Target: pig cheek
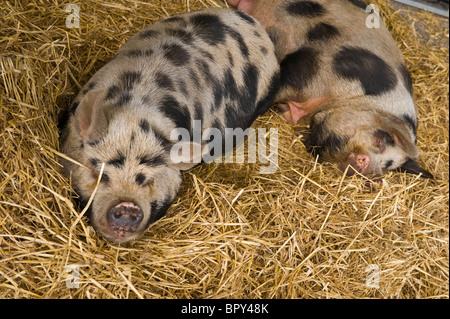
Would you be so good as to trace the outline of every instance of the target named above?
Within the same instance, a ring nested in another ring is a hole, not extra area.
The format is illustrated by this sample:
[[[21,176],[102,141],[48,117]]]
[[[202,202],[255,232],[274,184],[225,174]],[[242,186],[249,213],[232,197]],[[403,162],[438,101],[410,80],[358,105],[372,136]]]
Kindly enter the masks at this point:
[[[92,226],[98,231],[103,234],[108,233],[108,224],[106,216],[108,209],[105,205],[101,204],[107,202],[107,199],[100,195],[101,196],[96,196],[96,197],[92,203],[92,207],[91,222]]]
[[[157,192],[154,186],[150,184],[145,187],[144,187],[143,191],[142,196],[139,196],[139,202],[142,202],[142,205],[140,205],[144,215],[143,220],[137,231],[142,232],[146,229],[141,228],[148,224],[148,220],[150,219],[151,215],[151,209],[149,203],[150,203],[157,199]]]

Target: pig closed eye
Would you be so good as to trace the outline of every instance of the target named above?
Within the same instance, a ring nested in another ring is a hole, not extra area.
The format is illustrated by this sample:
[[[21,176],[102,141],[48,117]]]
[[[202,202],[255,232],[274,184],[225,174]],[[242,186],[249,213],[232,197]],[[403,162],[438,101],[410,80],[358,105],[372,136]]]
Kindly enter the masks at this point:
[[[110,179],[108,175],[104,172],[103,173],[101,178],[101,182],[106,183],[108,183]],[[99,173],[95,170],[91,170],[91,175],[93,179],[97,180],[99,176]]]
[[[153,179],[149,178],[148,180],[147,178],[144,174],[140,173],[136,175],[135,180],[136,184],[140,186],[149,186],[153,185]]]
[[[395,144],[394,138],[392,136],[389,132],[379,129],[377,129],[374,134],[375,142],[374,140],[374,145],[378,148],[380,152],[384,152],[387,146],[388,147],[394,146]]]

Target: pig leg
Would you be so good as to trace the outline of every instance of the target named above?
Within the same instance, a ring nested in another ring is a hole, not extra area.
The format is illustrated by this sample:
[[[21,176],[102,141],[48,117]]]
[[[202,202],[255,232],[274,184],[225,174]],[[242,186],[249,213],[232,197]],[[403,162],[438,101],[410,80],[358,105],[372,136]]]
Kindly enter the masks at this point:
[[[305,102],[287,101],[289,102],[277,105],[280,111],[280,115],[286,119],[289,124],[297,124],[300,119],[309,114],[313,112],[329,98],[323,97],[318,98],[313,98]]]
[[[258,0],[227,0],[227,3],[232,6],[236,8],[240,11],[250,14],[251,14],[255,5]]]

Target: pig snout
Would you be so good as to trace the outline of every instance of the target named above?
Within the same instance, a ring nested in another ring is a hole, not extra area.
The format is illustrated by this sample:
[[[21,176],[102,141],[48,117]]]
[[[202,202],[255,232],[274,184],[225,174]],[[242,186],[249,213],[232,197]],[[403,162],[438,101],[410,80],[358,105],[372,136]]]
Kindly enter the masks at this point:
[[[107,214],[107,218],[108,222],[111,232],[114,236],[118,238],[122,238],[127,237],[133,234],[141,223],[144,215],[142,211],[138,206],[131,202],[123,202],[111,208]]]

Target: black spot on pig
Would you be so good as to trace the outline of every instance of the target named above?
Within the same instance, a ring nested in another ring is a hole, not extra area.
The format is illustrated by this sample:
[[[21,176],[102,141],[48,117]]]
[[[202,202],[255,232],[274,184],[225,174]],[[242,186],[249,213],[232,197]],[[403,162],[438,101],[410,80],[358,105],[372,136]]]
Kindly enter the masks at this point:
[[[256,116],[258,116],[264,114],[272,105],[279,90],[280,84],[280,75],[281,74],[277,73],[272,76],[270,83],[270,85],[265,96],[258,102],[257,108],[257,112]]]
[[[159,32],[154,30],[146,30],[139,33],[139,37],[142,38],[149,39],[157,37],[159,34]]]
[[[139,173],[135,176],[135,180],[136,184],[140,186],[143,185],[146,180],[146,176],[144,174],[140,173]]]
[[[232,55],[230,51],[228,51],[228,58],[230,66],[233,67],[234,65],[234,60]]]
[[[165,51],[165,57],[176,66],[180,66],[184,65],[188,63],[190,59],[190,55],[189,52],[180,45],[175,43],[171,43],[173,44],[168,44],[163,47]]]
[[[79,102],[73,102],[69,110],[69,113],[72,114],[74,113],[77,108],[79,104]]]
[[[295,2],[290,2],[286,4],[285,5],[285,9],[289,15],[305,17],[309,18],[322,16],[326,11],[324,7],[318,3],[317,2],[309,1],[293,1]]]
[[[218,82],[213,86],[213,90],[214,102],[212,106],[212,110],[215,111],[221,107],[224,96],[225,88],[220,82]]]
[[[388,160],[388,162],[387,160],[384,166],[383,169],[384,170],[390,169],[388,168],[391,167],[393,163],[393,160]]]
[[[95,82],[92,82],[88,84],[87,85],[81,92],[84,96],[86,94],[94,88],[95,88],[96,84]]]
[[[337,154],[347,143],[348,139],[344,138],[333,133],[331,133],[322,141],[321,146],[321,150],[325,150],[330,154]]]
[[[127,91],[131,91],[133,89],[134,85],[138,83],[139,82],[141,78],[141,74],[140,72],[128,71],[129,72],[125,72],[121,75],[120,79],[122,86],[123,90]]]
[[[160,155],[152,156],[146,155],[139,158],[139,163],[140,165],[144,165],[149,167],[153,167],[158,166],[165,165],[166,163],[164,156],[161,154]]]
[[[120,95],[116,105],[118,106],[122,106],[130,102],[132,98],[132,95],[128,92],[122,92],[122,94]]]
[[[166,31],[169,36],[172,36],[177,38],[186,44],[192,44],[193,40],[194,42],[194,37],[192,33],[181,29],[169,29]]]
[[[198,49],[199,53],[200,52],[202,56],[206,58],[212,62],[216,61],[215,60],[214,56],[209,52],[205,50],[201,49]]]
[[[150,128],[150,126],[147,120],[143,119],[141,119],[139,123],[139,126],[143,132],[147,134],[149,132]]]
[[[226,88],[224,92],[226,98],[230,99],[232,101],[239,101],[241,97],[239,92],[238,87],[232,73],[231,69],[228,69],[225,73],[223,87]]]
[[[161,21],[162,22],[166,23],[170,23],[174,22],[182,25],[185,25],[186,23],[183,17],[176,16],[172,16],[172,17],[167,18]]]
[[[241,52],[243,56],[247,59],[249,55],[249,51],[247,46],[241,34],[234,30],[229,29],[228,33],[231,37],[233,39],[238,42],[239,47]]]
[[[116,85],[112,85],[112,86],[108,88],[107,92],[106,97],[105,99],[107,100],[116,98],[120,93],[121,92],[120,88]]]
[[[258,69],[252,64],[249,63],[244,67],[242,76],[244,82],[243,87],[238,87],[231,70],[229,68],[225,73],[223,83],[218,83],[215,93],[220,94],[220,100],[224,99],[227,106],[225,109],[226,117],[226,123],[233,123],[238,126],[249,124],[246,118],[246,114],[252,113],[254,109],[258,92],[258,86],[259,78],[258,80],[259,73]],[[235,113],[238,108],[241,112],[236,117],[230,118],[231,114],[229,111],[234,110]]]
[[[201,103],[197,101],[196,101],[194,105],[194,116],[193,120],[198,120],[202,121],[202,125],[203,123],[203,107]]]
[[[310,132],[305,142],[308,151],[311,152],[314,157],[319,156],[321,159],[326,153],[329,157],[339,153],[345,147],[349,140],[349,136],[340,136],[329,130],[325,129],[323,123],[317,124],[312,120],[310,126]]]
[[[173,198],[168,198],[161,202],[157,201],[155,201],[151,202],[151,215],[147,224],[145,228],[147,228],[151,223],[155,222],[164,216],[171,205],[173,201]]]
[[[280,82],[282,88],[290,86],[299,89],[305,88],[317,73],[319,69],[319,52],[311,47],[304,47],[286,56],[286,58],[282,61],[280,66],[281,74]]]
[[[310,29],[307,34],[307,37],[309,41],[324,41],[324,42],[328,40],[336,37],[340,34],[339,30],[335,27],[326,23],[321,22],[315,26]]]
[[[196,35],[201,39],[210,45],[216,45],[224,42],[227,33],[229,28],[224,24],[218,16],[210,14],[199,14],[191,17],[191,21],[194,25],[194,30]]]
[[[200,82],[196,72],[192,69],[190,69],[189,72],[189,78],[192,83],[195,87],[195,88],[200,89]]]
[[[333,61],[333,68],[338,74],[344,78],[352,80],[358,80],[361,84],[365,94],[368,95],[378,95],[387,92],[395,87],[397,82],[397,77],[391,68],[386,62],[376,55],[365,49],[354,47],[345,47],[334,56]]]
[[[90,158],[89,161],[94,168],[96,168],[99,163],[99,160],[95,158]]]
[[[100,145],[103,141],[104,140],[101,139],[97,140],[88,140],[87,143],[90,147],[96,147]]]
[[[104,171],[103,173],[100,181],[103,183],[107,184],[108,182],[109,184],[110,178]]]
[[[236,111],[229,107],[228,107],[224,109],[225,117],[225,122],[228,128],[229,127],[230,128],[238,126],[238,125],[242,120],[242,118]]]
[[[189,94],[188,90],[187,89],[186,83],[182,80],[180,78],[177,82],[178,91],[185,95],[186,96],[190,95]]]
[[[161,72],[157,72],[155,75],[155,79],[156,83],[161,89],[165,89],[173,91],[174,90],[174,86],[172,81],[169,76]]]
[[[347,0],[350,2],[354,5],[365,10],[367,6],[362,0]]]
[[[118,156],[115,158],[107,162],[108,165],[111,165],[117,168],[123,168],[126,158],[121,152],[118,152]]]
[[[416,139],[417,131],[417,124],[416,120],[411,117],[411,116],[407,114],[403,114],[402,117],[406,122],[408,125],[408,126],[413,134],[415,139]]]
[[[242,100],[250,103],[249,108],[244,108],[243,110],[248,113],[252,111],[252,106],[256,103],[256,99],[258,94],[259,72],[257,68],[252,64],[248,63],[244,69],[243,73],[244,85],[245,90],[244,91],[246,95]]]
[[[191,132],[191,117],[189,111],[187,107],[180,104],[173,96],[167,95],[161,102],[160,110],[169,118],[173,120],[177,128],[184,128]]]
[[[209,65],[206,61],[202,60],[198,60],[197,63],[196,62],[198,68],[201,72],[205,81],[208,85],[210,85],[214,86],[217,81],[217,80],[213,74],[212,73]]]
[[[223,131],[223,127],[221,121],[217,118],[216,117],[211,125],[212,128],[216,128],[222,131]]]
[[[408,91],[411,95],[413,94],[413,90],[412,79],[409,71],[407,67],[403,64],[402,64],[399,69],[399,70],[404,82],[404,84]]]
[[[126,51],[124,54],[125,56],[133,58],[143,57],[147,57],[152,55],[153,54],[153,50],[149,49],[150,50],[144,50],[134,49],[132,50]]]
[[[256,23],[254,19],[250,16],[249,15],[244,13],[244,12],[236,10],[236,11],[233,12],[236,14],[245,21],[252,25],[255,25]]]
[[[225,149],[225,146],[223,142],[222,144],[222,149],[218,149],[215,147],[210,149],[208,155],[212,158],[214,158],[223,154]],[[219,130],[223,133],[224,133],[223,126],[221,122],[218,118],[215,118],[209,128],[214,128]],[[221,138],[212,134],[208,136],[207,135],[206,143],[209,143],[213,141],[217,138]]]
[[[170,148],[172,145],[172,144],[168,139],[164,137],[164,135],[157,131],[153,129],[153,133],[155,137],[159,142],[162,147],[166,149]]]

